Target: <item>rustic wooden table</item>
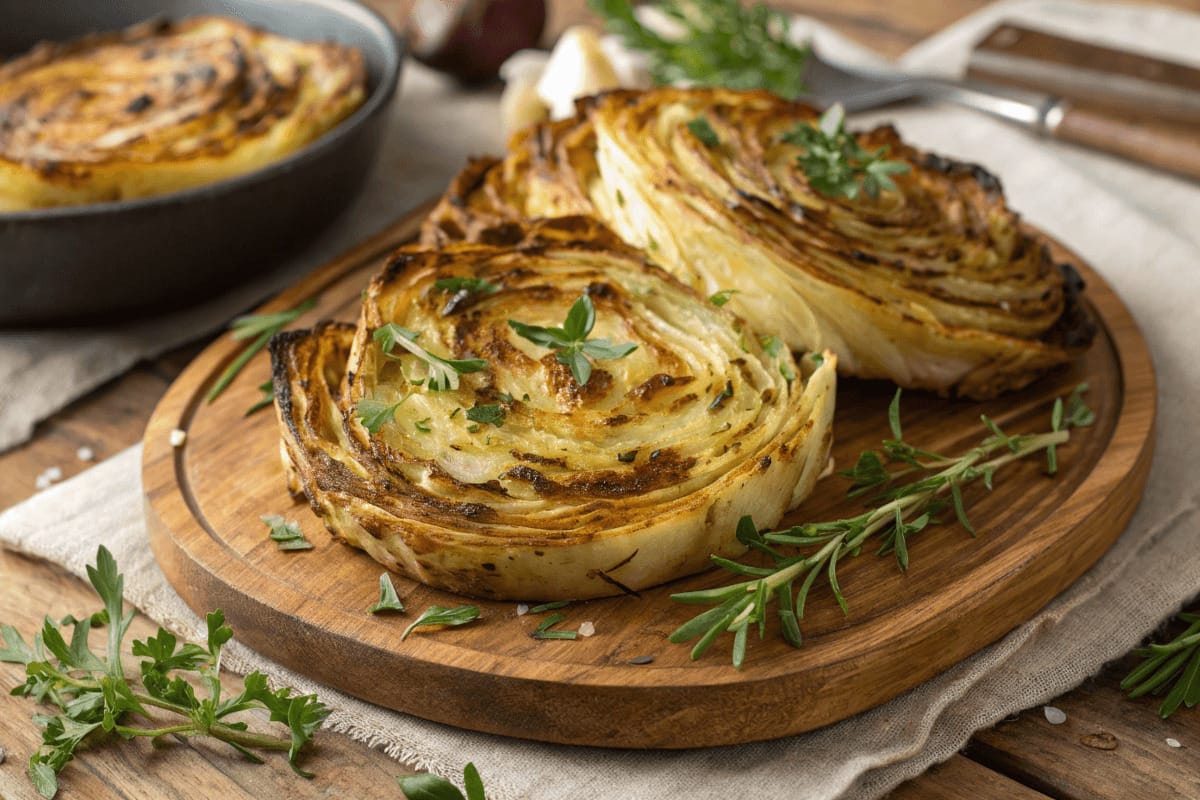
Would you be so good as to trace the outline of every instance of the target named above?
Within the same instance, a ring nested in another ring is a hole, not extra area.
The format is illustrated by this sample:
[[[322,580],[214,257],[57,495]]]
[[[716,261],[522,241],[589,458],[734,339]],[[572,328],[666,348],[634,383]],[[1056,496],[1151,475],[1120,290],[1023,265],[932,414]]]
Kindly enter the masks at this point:
[[[1183,710],[1168,722],[1156,717],[1156,700],[1128,701],[1117,684],[1136,659],[1128,656],[1052,703],[1067,714],[1067,723],[1052,727],[1036,707],[977,734],[960,754],[895,790],[893,799],[962,798],[1021,800],[1036,798],[1200,798],[1200,764],[1189,750],[1200,747],[1200,712]],[[322,733],[307,763],[319,776],[312,782],[297,778],[280,757],[258,767],[225,750],[195,742],[179,742],[156,748],[144,740],[84,754],[63,773],[60,797],[105,800],[116,798],[210,798],[219,795],[228,800],[281,797],[400,797],[393,777],[408,770],[382,753],[337,734]],[[56,465],[69,477],[89,466],[75,458],[78,447],[87,446],[102,460],[137,441],[154,406],[172,380],[204,345],[203,341],[139,365],[40,425],[32,442],[0,456],[0,510],[35,494],[35,476]],[[988,4],[988,0],[793,0],[776,4],[812,15],[886,55],[895,56],[927,35]],[[90,588],[53,566],[0,550],[0,620],[26,632],[38,628],[45,613],[57,617],[95,605]],[[26,759],[39,743],[38,731],[29,719],[34,707],[28,699],[11,697],[0,693],[0,747],[8,752],[0,767],[0,799],[35,798],[25,773]],[[583,15],[583,0],[554,0],[551,34]],[[0,663],[0,687],[6,689],[20,682],[21,669]],[[402,16],[400,1],[370,0],[394,21]],[[136,616],[132,635],[142,639],[156,628],[148,618]],[[1168,4],[1200,11],[1200,0],[1173,0]],[[1167,746],[1168,736],[1184,743],[1184,750]]]

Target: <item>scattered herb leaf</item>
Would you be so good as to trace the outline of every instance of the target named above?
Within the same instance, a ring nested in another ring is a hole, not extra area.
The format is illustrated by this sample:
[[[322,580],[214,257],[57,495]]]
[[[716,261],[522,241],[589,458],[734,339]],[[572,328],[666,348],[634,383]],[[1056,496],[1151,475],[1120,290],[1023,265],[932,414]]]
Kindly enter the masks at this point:
[[[274,404],[274,386],[272,380],[268,380],[259,386],[259,390],[263,393],[263,397],[261,398],[247,410],[244,416],[248,416],[252,415],[258,411]]]
[[[735,289],[727,289],[716,292],[709,297],[709,301],[713,304],[720,307],[725,305],[731,300],[733,295],[739,292]]]
[[[475,406],[467,410],[466,416],[468,420],[483,424],[491,424],[497,427],[502,427],[506,415],[502,406],[498,404],[487,404],[489,405]]]
[[[405,609],[387,572],[380,574],[379,584],[380,592],[379,600],[368,608],[368,613],[375,614],[384,611],[392,611],[403,612]]]
[[[406,639],[413,630],[419,627],[430,626],[457,626],[466,624],[478,618],[480,613],[478,607],[467,605],[451,608],[447,608],[435,605],[431,605],[412,623],[402,633],[401,640]]]
[[[434,284],[437,289],[447,292],[467,291],[469,293],[479,293],[494,294],[500,290],[501,286],[485,279],[473,277],[452,277],[437,279]]]
[[[716,147],[720,145],[720,139],[705,116],[701,115],[694,118],[685,124],[688,130],[700,141],[708,147]]]
[[[289,551],[311,550],[313,547],[295,521],[285,521],[283,517],[278,515],[263,515],[259,517],[270,529],[270,538],[277,543],[280,550]]]
[[[393,421],[398,408],[407,400],[407,396],[396,403],[389,404],[383,401],[367,398],[360,399],[356,405],[356,416],[371,435],[377,434],[384,424]]]
[[[418,432],[427,434],[432,432],[432,429],[430,425],[431,418],[427,417],[426,419],[420,420],[414,422],[414,427]]]
[[[727,399],[733,396],[733,389],[731,381],[727,381],[723,389],[713,400],[708,407],[708,411],[714,411],[722,407]]]

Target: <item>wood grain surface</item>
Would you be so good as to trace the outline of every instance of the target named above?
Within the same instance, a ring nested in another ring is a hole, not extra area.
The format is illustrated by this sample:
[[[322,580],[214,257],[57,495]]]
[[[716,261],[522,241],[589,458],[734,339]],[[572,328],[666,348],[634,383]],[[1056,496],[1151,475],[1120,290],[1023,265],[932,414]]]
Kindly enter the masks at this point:
[[[535,641],[528,636],[539,621],[536,615],[517,616],[515,603],[469,600],[393,577],[409,614],[372,617],[364,611],[375,599],[381,567],[364,554],[332,540],[305,505],[289,496],[279,458],[279,434],[273,415],[244,415],[270,371],[265,355],[252,361],[223,396],[210,405],[202,398],[243,346],[227,336],[202,353],[166,394],[146,429],[143,472],[148,525],[155,554],[173,586],[196,611],[222,607],[244,643],[291,668],[372,702],[459,727],[560,743],[647,748],[712,746],[783,736],[829,724],[884,702],[940,672],[1010,631],[1070,584],[1107,550],[1137,506],[1150,462],[1155,401],[1153,370],[1143,340],[1123,306],[1102,281],[1078,261],[1103,333],[1085,358],[1024,390],[988,403],[949,401],[924,393],[911,393],[903,413],[907,438],[938,453],[963,452],[981,437],[980,412],[1014,433],[1047,430],[1051,401],[1086,381],[1098,422],[1061,449],[1059,476],[1048,479],[1038,458],[1004,469],[991,493],[974,486],[965,493],[980,529],[974,540],[955,525],[934,526],[913,542],[911,569],[902,575],[891,558],[853,558],[838,572],[853,611],[843,616],[827,591],[814,592],[805,611],[805,646],[797,651],[774,635],[750,644],[744,670],[730,668],[726,641],[696,662],[666,635],[701,609],[671,603],[669,593],[718,586],[731,580],[719,570],[627,596],[573,605],[563,626],[593,621],[597,635],[574,641]],[[314,297],[318,305],[297,324],[357,318],[361,290],[384,262],[382,252],[413,235],[427,209],[421,208],[351,254],[287,290],[263,310],[282,310]],[[894,389],[889,383],[841,380],[834,457],[844,466],[887,436],[886,410]],[[480,623],[399,641],[399,634],[421,608],[469,603],[482,608]],[[859,502],[844,499],[845,481],[833,477],[786,520],[795,524],[858,514]],[[298,520],[316,550],[300,553],[279,551],[258,516],[278,513]],[[174,429],[187,431],[184,447],[169,444]],[[653,655],[652,665],[630,665],[630,657]]]
[[[906,800],[971,797],[975,800],[1005,800],[1047,796],[1032,785],[1062,799],[1134,798],[1142,775],[1172,773],[1200,781],[1200,766],[1192,750],[1200,741],[1200,713],[1181,713],[1164,722],[1154,712],[1156,700],[1127,701],[1116,684],[1133,661],[1127,657],[1052,702],[1068,713],[1068,725],[1049,727],[1038,706],[977,735],[965,751],[898,788],[891,797]],[[297,780],[288,769],[249,765],[237,757],[184,742],[158,749],[132,743],[122,748],[100,748],[83,754],[63,775],[61,799],[107,800],[210,797],[207,786],[219,786],[225,800],[259,798],[398,797],[389,776],[412,771],[380,752],[335,733],[322,732],[309,765],[319,773],[316,781]],[[101,460],[139,441],[151,412],[166,388],[207,342],[200,341],[138,365],[40,424],[31,442],[0,455],[0,508],[7,508],[35,494],[35,477],[48,467],[59,467],[70,477],[91,465],[76,459],[76,448],[87,445]],[[776,5],[812,15],[884,56],[895,56],[941,28],[989,4],[990,0],[949,0],[921,5],[889,3],[878,0],[777,0]],[[39,628],[44,613],[57,616],[94,605],[92,589],[59,568],[0,550],[0,619],[26,632]],[[8,754],[0,769],[0,799],[33,800],[37,797],[24,774],[25,764],[39,737],[28,717],[36,706],[0,691],[0,745]],[[1087,714],[1103,731],[1110,720],[1120,720],[1140,747],[1103,750],[1083,747],[1067,728],[1078,714]],[[548,37],[582,18],[586,0],[553,0]],[[394,21],[402,20],[404,0],[367,0]],[[1136,0],[1143,6],[1163,5],[1200,12],[1200,0]],[[20,682],[16,666],[0,663],[0,689]],[[1166,746],[1166,736],[1184,742],[1183,750]],[[149,626],[149,620],[138,614],[136,625]],[[1200,788],[1183,794],[1200,797]]]

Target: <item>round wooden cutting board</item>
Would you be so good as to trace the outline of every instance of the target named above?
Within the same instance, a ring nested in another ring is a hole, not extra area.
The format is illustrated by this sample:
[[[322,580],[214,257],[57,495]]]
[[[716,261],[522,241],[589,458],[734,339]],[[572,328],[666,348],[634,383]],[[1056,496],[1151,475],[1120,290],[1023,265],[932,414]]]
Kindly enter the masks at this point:
[[[1150,466],[1155,413],[1155,378],[1147,348],[1127,310],[1100,277],[1080,264],[1102,330],[1086,357],[1020,392],[986,403],[943,400],[919,391],[905,394],[902,412],[906,440],[940,452],[961,453],[985,435],[978,416],[985,412],[1011,433],[1048,431],[1052,400],[1086,380],[1097,421],[1059,450],[1059,475],[1047,477],[1044,458],[1031,458],[998,471],[993,492],[974,485],[966,493],[967,509],[979,535],[973,538],[957,524],[933,525],[911,539],[908,574],[870,548],[838,568],[850,612],[844,616],[820,582],[808,599],[802,649],[791,648],[778,636],[773,615],[766,639],[751,636],[743,670],[731,668],[728,634],[695,663],[689,660],[690,645],[671,644],[667,635],[703,608],[677,605],[668,594],[729,583],[729,574],[715,570],[642,593],[568,605],[562,629],[592,622],[596,635],[575,640],[535,640],[529,636],[545,615],[518,615],[517,603],[466,600],[392,576],[407,613],[370,615],[382,569],[365,554],[334,541],[305,503],[292,498],[285,487],[276,422],[269,410],[246,416],[270,370],[266,353],[256,356],[212,405],[204,396],[243,345],[225,336],[203,352],[168,391],[146,429],[143,474],[151,545],[170,582],[197,613],[222,607],[239,640],[294,670],[374,703],[459,727],[551,742],[633,748],[683,748],[762,740],[810,730],[871,708],[934,676],[1014,629],[1078,578],[1109,548],[1136,509]],[[354,320],[362,289],[389,249],[415,235],[420,211],[268,303],[264,311],[280,311],[315,296],[318,304],[297,322],[299,328],[325,318]],[[841,468],[888,436],[887,409],[893,390],[889,384],[845,379],[839,384],[834,454]],[[862,505],[845,499],[846,480],[833,476],[788,521],[831,519],[858,512]],[[479,605],[481,619],[464,627],[417,631],[402,643],[400,633],[427,606]],[[281,552],[258,517],[266,513],[297,519],[315,550]],[[169,434],[177,428],[187,432],[185,445],[172,448]]]

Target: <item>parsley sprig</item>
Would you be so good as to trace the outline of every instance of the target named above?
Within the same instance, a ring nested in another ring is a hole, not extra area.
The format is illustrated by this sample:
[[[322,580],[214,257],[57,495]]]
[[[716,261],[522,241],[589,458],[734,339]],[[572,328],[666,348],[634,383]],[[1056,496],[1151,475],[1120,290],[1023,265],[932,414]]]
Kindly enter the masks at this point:
[[[397,778],[402,791],[409,800],[486,800],[485,789],[480,775],[473,763],[468,763],[464,769],[464,781],[465,795],[452,783],[441,777],[428,773],[422,773],[410,776],[404,776]]]
[[[841,104],[835,104],[822,114],[816,125],[810,123],[798,125],[783,136],[783,140],[804,149],[804,153],[797,158],[797,162],[806,175],[809,185],[819,192],[832,197],[841,196],[854,200],[862,190],[871,198],[877,197],[882,190],[893,191],[896,187],[890,176],[907,173],[910,167],[906,162],[883,160],[888,150],[886,146],[873,151],[866,151],[844,127],[845,112]]]
[[[595,324],[595,307],[590,297],[585,293],[575,301],[568,312],[563,326],[550,328],[525,324],[511,319],[507,323],[518,335],[540,346],[554,350],[557,361],[569,367],[578,385],[586,385],[590,378],[592,370],[591,359],[618,359],[628,355],[637,349],[637,345],[632,343],[615,344],[608,338],[587,340]]]
[[[893,556],[902,572],[909,566],[908,538],[930,524],[948,506],[947,494],[957,519],[973,536],[974,530],[965,513],[961,487],[980,479],[990,490],[995,472],[1006,464],[1069,441],[1070,427],[1091,424],[1095,416],[1082,401],[1083,385],[1075,390],[1064,407],[1061,398],[1054,405],[1055,430],[1042,434],[1009,435],[985,415],[982,420],[992,434],[963,456],[947,457],[916,448],[902,439],[898,390],[888,412],[893,438],[883,442],[883,456],[874,450],[863,454],[852,470],[842,474],[853,481],[851,495],[874,491],[876,506],[858,515],[828,522],[807,523],[776,532],[761,532],[748,515],[740,520],[735,534],[741,544],[769,555],[775,564],[761,568],[712,555],[714,564],[751,579],[718,588],[673,594],[672,599],[681,603],[715,606],[678,627],[669,638],[676,643],[699,639],[691,651],[692,659],[699,658],[723,632],[733,632],[732,661],[736,669],[743,665],[750,628],[757,626],[760,638],[765,635],[768,606],[777,601],[783,639],[796,648],[803,644],[799,621],[803,619],[806,600],[815,583],[823,578],[844,614],[849,609],[838,579],[837,566],[843,558],[857,556],[873,536],[880,544],[876,554]],[[798,548],[797,554],[783,554],[778,546]],[[884,460],[901,468],[888,470]],[[911,476],[915,479],[900,483],[899,478]]]
[[[1157,712],[1163,719],[1168,718],[1182,705],[1191,708],[1200,703],[1200,614],[1182,613],[1178,619],[1189,626],[1171,641],[1165,644],[1152,643],[1135,652],[1145,660],[1120,683],[1122,689],[1128,691],[1131,698],[1137,698],[1149,693],[1157,695],[1167,693]]]
[[[786,14],[769,8],[762,2],[746,8],[736,0],[665,0],[655,6],[680,28],[680,36],[663,37],[638,21],[630,0],[589,0],[591,9],[603,17],[608,31],[619,36],[627,47],[645,53],[649,60],[652,79],[661,86],[681,83],[706,86],[722,86],[737,89],[764,89],[789,99],[797,97],[805,88],[803,77],[809,47],[793,44],[789,35],[790,19]]]
[[[284,751],[298,775],[313,777],[297,767],[298,756],[330,711],[313,695],[294,695],[290,689],[269,690],[266,676],[256,671],[246,676],[242,692],[223,698],[219,672],[222,648],[233,636],[221,610],[208,613],[206,644],[179,643],[174,635],[162,628],[151,638],[132,642],[132,654],[140,659],[140,685],[125,676],[121,661],[122,643],[135,611],[123,611],[123,578],[111,553],[101,545],[94,564],[86,567],[90,581],[105,608],[81,620],[69,616],[57,624],[48,617],[30,646],[11,625],[0,626],[0,661],[25,664],[27,678],[12,694],[28,696],[57,710],[54,715],[34,714],[34,720],[43,728],[41,748],[30,757],[28,772],[33,785],[45,799],[56,796],[59,775],[81,746],[145,737],[205,735],[224,742],[252,761],[261,762],[253,750]],[[234,714],[260,708],[289,729],[284,737],[250,731],[245,722],[231,720]],[[107,644],[103,655],[90,650],[88,633],[93,626],[107,626]],[[150,707],[178,717],[167,724],[151,716]],[[180,673],[195,673],[203,690],[199,693]],[[69,643],[62,633],[67,625],[72,626]],[[135,718],[148,719],[148,724],[135,724]]]
[[[420,333],[389,322],[374,331],[373,340],[379,342],[384,356],[399,361],[402,357],[392,352],[398,346],[415,356],[426,365],[426,376],[415,380],[409,379],[412,384],[419,386],[424,384],[432,391],[458,390],[460,384],[459,375],[477,372],[488,369],[488,362],[483,359],[453,360],[436,355],[416,343]]]

